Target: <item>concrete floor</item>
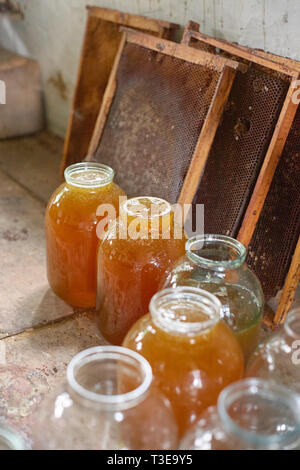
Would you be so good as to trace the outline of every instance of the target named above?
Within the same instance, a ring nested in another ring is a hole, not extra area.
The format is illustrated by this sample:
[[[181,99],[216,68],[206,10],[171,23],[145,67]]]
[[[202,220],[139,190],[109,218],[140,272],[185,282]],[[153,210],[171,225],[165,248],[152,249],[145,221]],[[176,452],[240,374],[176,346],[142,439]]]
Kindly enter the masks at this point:
[[[47,132],[43,132],[35,136],[0,142],[0,331],[0,421],[12,426],[30,439],[30,425],[33,411],[49,391],[58,386],[64,379],[67,364],[76,353],[86,348],[105,343],[97,330],[92,312],[74,312],[72,308],[56,297],[50,289],[46,278],[45,259],[44,216],[46,204],[52,192],[61,182],[58,175],[63,141]]]

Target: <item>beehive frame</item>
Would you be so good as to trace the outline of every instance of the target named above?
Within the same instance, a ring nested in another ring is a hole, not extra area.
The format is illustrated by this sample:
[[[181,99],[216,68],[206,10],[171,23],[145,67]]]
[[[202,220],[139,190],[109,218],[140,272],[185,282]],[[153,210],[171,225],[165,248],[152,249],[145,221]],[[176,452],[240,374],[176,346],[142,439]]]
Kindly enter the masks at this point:
[[[148,32],[158,37],[172,39],[179,25],[165,21],[150,18],[121,12],[117,10],[108,9],[92,6],[87,6],[87,20],[73,100],[69,118],[61,165],[61,176],[66,167],[71,164],[82,161],[86,156],[87,152],[110,73],[122,36],[118,26],[122,25]]]
[[[290,85],[287,92],[277,124],[257,180],[240,228],[237,238],[248,247],[253,236],[258,223],[281,156],[290,132],[295,117],[298,109],[298,104],[293,101],[293,95],[300,87],[293,82],[299,78],[300,67],[297,62],[271,54],[241,46],[222,40],[217,39],[204,35],[199,32],[199,25],[194,22],[189,22],[185,29],[182,40],[183,43],[189,45],[192,39],[198,40],[214,48],[219,49],[228,53],[238,60],[239,58],[262,66],[279,73],[284,74],[290,77]],[[283,323],[291,306],[299,280],[300,242],[298,241],[284,284],[279,304],[274,317],[269,325],[275,327]]]
[[[191,204],[202,170],[208,157],[211,145],[221,117],[237,70],[246,70],[246,66],[231,60],[194,50],[184,45],[175,43],[164,39],[158,39],[146,34],[125,28],[121,28],[124,33],[123,39],[119,49],[105,93],[89,149],[87,160],[94,160],[102,138],[117,87],[117,75],[118,69],[123,52],[127,44],[133,44],[148,52],[181,61],[188,64],[193,64],[211,71],[218,72],[220,76],[203,125],[197,136],[198,141],[194,149],[187,173],[177,200],[182,204]],[[173,156],[175,161],[176,155]],[[157,155],[157,159],[161,158]]]
[[[294,254],[292,259],[283,290],[273,323],[276,325],[283,323],[290,308],[293,302],[296,290],[300,281],[300,237],[299,237]],[[251,52],[259,56],[292,69],[293,69],[300,74],[300,62],[257,49],[251,50],[250,48],[243,46],[238,46],[243,50],[247,52]],[[299,114],[300,110],[299,105],[296,113]],[[299,150],[300,148],[300,136],[299,138]]]

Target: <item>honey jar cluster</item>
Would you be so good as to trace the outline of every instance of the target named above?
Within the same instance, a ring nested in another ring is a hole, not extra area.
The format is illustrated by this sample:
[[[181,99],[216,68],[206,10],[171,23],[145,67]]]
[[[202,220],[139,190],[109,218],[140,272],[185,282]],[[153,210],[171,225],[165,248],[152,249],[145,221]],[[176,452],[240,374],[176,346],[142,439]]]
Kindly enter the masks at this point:
[[[47,263],[49,284],[57,295],[75,308],[94,309],[98,328],[110,346],[101,346],[84,351],[73,359],[68,368],[65,386],[48,399],[36,424],[36,448],[151,449],[224,449],[298,448],[300,440],[300,408],[297,392],[288,383],[276,384],[265,358],[268,346],[276,357],[274,341],[258,348],[264,304],[264,299],[259,280],[245,263],[246,249],[241,243],[229,237],[213,234],[197,234],[189,240],[170,202],[151,196],[128,198],[113,181],[114,171],[107,166],[95,163],[79,163],[65,169],[65,183],[58,188],[49,201],[46,214]],[[47,432],[40,433],[40,424],[47,421]]]

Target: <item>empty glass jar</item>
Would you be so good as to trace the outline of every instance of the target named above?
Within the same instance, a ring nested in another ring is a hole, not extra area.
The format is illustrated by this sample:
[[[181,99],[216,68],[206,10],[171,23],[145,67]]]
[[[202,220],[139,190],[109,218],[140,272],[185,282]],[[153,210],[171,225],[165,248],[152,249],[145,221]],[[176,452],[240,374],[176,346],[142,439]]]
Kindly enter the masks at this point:
[[[298,396],[287,389],[274,383],[257,379],[245,379],[229,386],[220,393],[217,407],[212,407],[207,410],[193,428],[186,434],[181,443],[181,448],[188,450],[280,450],[299,449],[300,443],[300,404]]]
[[[22,439],[21,436],[12,429],[11,428],[4,425],[0,424],[0,451],[3,450],[28,450],[30,449],[29,444]]]
[[[230,383],[243,378],[243,355],[239,344],[231,329],[220,319],[221,304],[217,298],[208,292],[192,287],[169,288],[155,294],[150,303],[150,313],[137,321],[125,338],[123,345],[140,353],[148,360],[152,368],[155,381],[163,393],[169,398],[174,410],[181,435],[186,431],[202,412],[205,408],[216,403],[220,391]]]
[[[186,256],[176,263],[163,284],[163,288],[184,285],[194,286],[208,291],[217,296],[222,304],[221,318],[232,328],[242,347],[246,360],[258,344],[261,321],[264,307],[264,298],[260,283],[255,275],[245,263],[246,249],[240,242],[230,237],[218,235],[203,235],[189,239],[186,244]]]
[[[99,450],[112,449],[174,449],[178,445],[177,436],[177,429],[170,403],[156,388],[152,383],[152,371],[148,362],[140,355],[124,348],[111,346],[89,348],[74,356],[67,369],[67,382],[63,388],[52,397],[42,403],[36,414],[34,430],[36,449],[62,450],[75,449]]]
[[[78,163],[68,167],[65,171],[65,182],[54,192],[48,204],[46,213],[47,269],[49,283],[54,292],[61,298],[74,307],[89,308],[96,307],[96,257],[99,238],[98,224],[101,218],[97,216],[97,210],[100,205],[110,205],[111,209],[110,214],[114,212],[117,217],[119,210],[119,197],[124,196],[124,192],[113,182],[114,172],[110,167],[97,163]]]
[[[157,292],[163,276],[173,263],[184,254],[186,239],[182,229],[175,224],[172,206],[166,201],[159,198],[149,197],[136,197],[126,201],[121,205],[119,218],[110,224],[108,231],[99,248],[98,259],[97,321],[100,331],[107,340],[114,344],[121,344],[127,332],[137,319],[146,314],[152,296]]]
[[[290,389],[300,394],[300,308],[291,311],[288,315],[285,323],[280,330],[274,333],[264,342],[260,345],[250,359],[247,368],[246,375],[250,377],[258,377],[274,381],[282,384],[286,386]]]

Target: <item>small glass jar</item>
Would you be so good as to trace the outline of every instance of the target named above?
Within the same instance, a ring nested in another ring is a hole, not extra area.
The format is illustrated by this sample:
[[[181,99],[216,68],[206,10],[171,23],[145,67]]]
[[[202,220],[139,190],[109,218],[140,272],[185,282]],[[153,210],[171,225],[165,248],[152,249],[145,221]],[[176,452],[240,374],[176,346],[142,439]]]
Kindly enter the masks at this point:
[[[291,311],[288,315],[285,323],[280,329],[269,337],[259,346],[251,357],[247,365],[246,376],[251,377],[257,377],[274,381],[282,384],[286,386],[290,389],[300,394],[300,308]]]
[[[100,233],[96,233],[99,218],[96,214],[98,207],[103,204],[110,204],[115,211],[117,217],[119,210],[119,197],[124,195],[123,191],[113,183],[114,171],[108,166],[96,163],[78,163],[68,167],[65,171],[65,182],[53,193],[48,204],[46,212],[47,271],[49,283],[55,294],[74,307],[89,308],[95,307],[96,301],[96,256]]]
[[[203,235],[189,239],[186,244],[186,255],[174,267],[163,284],[163,288],[185,285],[194,286],[209,291],[218,297],[222,304],[221,318],[233,329],[243,349],[245,361],[254,350],[258,343],[264,304],[264,297],[260,283],[256,276],[248,267],[245,262],[246,254],[246,248],[238,241],[230,237],[218,235]]]
[[[111,223],[102,243],[99,248],[98,261],[97,322],[102,335],[110,342],[114,344],[121,344],[127,332],[136,320],[148,312],[148,307],[152,296],[157,292],[163,276],[173,262],[184,255],[186,239],[182,229],[174,221],[174,215],[172,207],[168,202],[159,198],[147,197],[136,197],[125,201],[120,208],[120,216],[115,222]]]
[[[157,293],[150,302],[150,313],[138,321],[129,332],[124,341],[123,345],[140,353],[149,361],[157,384],[161,390],[169,399],[175,412],[180,434],[186,431],[206,408],[216,403],[220,391],[229,384],[243,377],[243,355],[239,344],[231,329],[220,319],[221,304],[217,298],[208,292],[192,287],[179,287],[175,289],[166,289]]]
[[[127,349],[115,346],[104,346],[87,349],[76,355],[69,364],[67,370],[67,382],[58,393],[44,401],[37,410],[34,422],[34,448],[52,450],[79,450],[174,449],[178,445],[177,430],[172,409],[169,402],[157,389],[152,383],[152,371],[148,362],[140,355]]]
[[[30,448],[29,444],[22,439],[21,436],[12,429],[11,428],[4,425],[0,424],[0,451],[3,450],[29,450]]]
[[[186,434],[181,442],[180,449],[191,450],[283,450],[300,449],[300,404],[298,396],[285,388],[274,383],[257,379],[245,379],[229,386],[220,393],[217,407],[211,407],[203,413],[199,421]]]

